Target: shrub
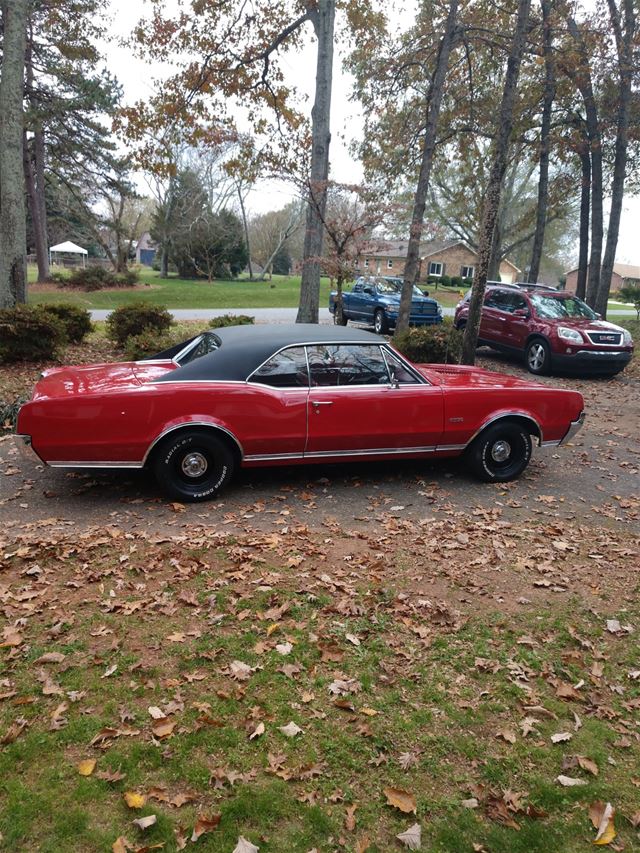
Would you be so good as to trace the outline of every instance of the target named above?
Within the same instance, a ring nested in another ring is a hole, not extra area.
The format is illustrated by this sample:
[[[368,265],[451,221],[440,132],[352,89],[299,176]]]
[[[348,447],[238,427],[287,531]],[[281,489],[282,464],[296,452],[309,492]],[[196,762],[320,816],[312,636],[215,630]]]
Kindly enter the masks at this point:
[[[173,323],[172,316],[164,306],[157,306],[144,301],[119,307],[111,312],[107,320],[107,336],[121,346],[125,344],[128,338],[135,336],[148,329],[160,332],[168,330]]]
[[[47,282],[60,285],[65,286],[69,278],[62,272],[54,271],[56,272],[50,272],[48,277]]]
[[[49,360],[55,358],[59,350],[67,340],[63,322],[53,314],[40,307],[20,305],[13,308],[0,310],[0,362],[29,361]]]
[[[66,336],[69,342],[76,344],[82,342],[87,335],[93,330],[89,311],[74,305],[61,303],[42,306],[46,312],[55,316],[61,321],[64,327]]]
[[[152,328],[147,328],[142,330],[139,334],[128,337],[124,345],[124,351],[128,360],[135,361],[157,354],[178,344],[183,338],[168,331],[163,332]]]
[[[0,400],[0,434],[16,431],[17,418],[20,408],[23,403],[27,402],[27,398],[19,398],[11,402]]]
[[[462,351],[463,332],[456,330],[451,323],[444,323],[437,326],[412,327],[393,338],[393,345],[410,360],[415,363],[459,363]]]
[[[450,282],[451,286],[457,288],[462,287],[463,283],[463,280],[461,276],[452,276],[450,280]]]
[[[138,270],[132,269],[120,274],[116,274],[112,271],[101,266],[88,266],[74,269],[70,276],[66,277],[59,273],[55,273],[50,276],[50,280],[56,282],[62,287],[85,290],[91,292],[106,288],[119,287],[128,287],[136,284],[139,280]]]
[[[255,320],[254,316],[242,315],[226,314],[212,319],[208,324],[210,328],[219,328],[237,325],[247,325],[254,324]]]
[[[443,274],[440,278],[440,282],[441,286],[446,287],[450,286],[451,284],[451,277],[445,274]]]
[[[634,307],[637,313],[637,317],[640,321],[640,283],[631,283],[622,287],[619,292],[619,295],[622,300],[627,303],[631,303]]]

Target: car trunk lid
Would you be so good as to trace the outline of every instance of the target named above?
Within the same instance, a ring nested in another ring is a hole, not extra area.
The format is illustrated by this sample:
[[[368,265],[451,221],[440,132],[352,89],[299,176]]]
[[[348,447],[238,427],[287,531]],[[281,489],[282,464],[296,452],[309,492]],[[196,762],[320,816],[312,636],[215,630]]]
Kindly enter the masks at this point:
[[[43,372],[42,377],[35,387],[32,399],[63,397],[81,394],[118,392],[138,387],[151,381],[169,370],[174,369],[176,365],[171,362],[144,363],[124,362],[123,363],[103,364],[84,366],[70,366],[50,369]]]

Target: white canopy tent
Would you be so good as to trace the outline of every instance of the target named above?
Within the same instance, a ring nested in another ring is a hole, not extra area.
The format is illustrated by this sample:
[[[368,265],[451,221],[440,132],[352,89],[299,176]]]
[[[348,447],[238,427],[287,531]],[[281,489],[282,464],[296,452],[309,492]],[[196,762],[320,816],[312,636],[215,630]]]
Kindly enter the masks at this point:
[[[77,245],[70,241],[67,241],[56,245],[49,248],[49,260],[51,265],[53,262],[53,254],[66,254],[81,255],[82,257],[83,267],[86,266],[86,262],[88,254],[87,250]]]

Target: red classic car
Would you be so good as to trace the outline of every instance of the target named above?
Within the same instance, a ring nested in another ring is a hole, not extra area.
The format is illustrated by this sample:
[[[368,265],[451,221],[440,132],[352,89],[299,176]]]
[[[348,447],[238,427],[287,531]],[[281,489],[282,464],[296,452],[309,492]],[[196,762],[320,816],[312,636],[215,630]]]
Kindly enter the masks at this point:
[[[594,373],[612,376],[622,371],[632,358],[634,348],[631,334],[623,328],[601,319],[587,304],[572,294],[538,286],[529,292],[525,290],[492,286],[486,290],[481,316],[478,345],[488,345],[497,350],[523,358],[529,371],[539,376],[557,370],[569,372]],[[467,294],[456,307],[454,322],[458,329],[464,329],[468,319],[469,299]]]
[[[368,332],[336,326],[298,325],[228,327],[205,333],[154,358],[138,362],[54,368],[46,371],[18,416],[18,433],[42,461],[53,467],[128,468],[150,467],[166,494],[187,502],[210,499],[228,482],[238,466],[286,465],[324,461],[465,456],[471,469],[484,481],[508,481],[518,476],[530,462],[533,436],[540,445],[561,445],[583,424],[583,398],[578,392],[561,390],[472,367],[444,365],[413,365],[383,338]]]

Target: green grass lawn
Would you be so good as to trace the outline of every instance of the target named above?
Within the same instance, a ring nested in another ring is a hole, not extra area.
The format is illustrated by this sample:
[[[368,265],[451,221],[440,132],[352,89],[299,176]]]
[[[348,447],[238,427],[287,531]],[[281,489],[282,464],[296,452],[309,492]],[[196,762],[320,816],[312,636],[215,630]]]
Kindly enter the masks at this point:
[[[381,532],[377,527],[354,541],[335,529],[314,535],[301,526],[294,537],[271,533],[222,536],[208,528],[190,527],[189,537],[164,535],[158,542],[111,527],[86,536],[2,544],[0,567],[8,621],[0,651],[0,830],[3,850],[52,852],[139,849],[179,850],[202,816],[210,822],[197,850],[230,853],[241,834],[265,853],[345,850],[378,853],[404,849],[395,837],[419,822],[423,849],[437,853],[577,853],[591,848],[596,833],[587,815],[596,799],[615,805],[618,840],[628,850],[636,849],[632,816],[637,812],[640,752],[634,720],[640,701],[636,636],[607,633],[604,614],[638,627],[638,590],[632,569],[634,541],[613,531],[592,531],[588,543],[575,527],[559,542],[577,542],[557,574],[577,578],[566,597],[536,592],[535,581],[547,576],[529,568],[532,550],[541,555],[558,530],[533,520],[526,535],[512,537],[500,570],[500,582],[477,567],[495,563],[494,535],[485,535],[484,522],[462,520],[408,532],[380,559]],[[589,549],[616,546],[615,595],[584,578]],[[478,580],[486,588],[496,581],[531,597],[530,606],[499,607],[491,594],[482,601],[471,591]],[[459,541],[462,531],[474,543],[475,569]],[[389,804],[384,789],[397,789],[406,811]],[[138,829],[131,821],[151,814],[157,820],[148,830]],[[574,788],[557,783],[559,773],[579,780]],[[450,585],[444,602],[434,590],[445,579]],[[281,730],[293,721],[302,730],[292,737]],[[322,492],[306,490],[299,500],[322,499]],[[126,792],[138,795],[138,809],[126,804]],[[124,836],[132,847],[112,846]],[[551,741],[561,731],[566,742]]]
[[[274,276],[271,281],[252,281],[244,280],[211,282],[181,279],[173,276],[165,280],[161,279],[157,271],[144,267],[140,271],[141,284],[135,288],[90,292],[60,289],[41,291],[32,286],[28,300],[33,303],[69,302],[88,309],[107,309],[142,300],[176,309],[279,308],[294,308],[298,306],[300,289],[300,276]],[[458,290],[437,291],[431,286],[431,293],[443,306],[454,306],[460,298]],[[328,307],[330,283],[328,278],[321,278],[320,307]],[[29,280],[34,286],[37,273],[35,267],[29,267]]]
[[[298,307],[301,276],[273,276],[272,281],[251,281],[245,280],[212,282],[180,279],[173,276],[165,280],[161,279],[158,272],[142,267],[140,285],[135,288],[114,289],[105,291],[88,292],[60,289],[39,291],[32,287],[28,301],[36,303],[69,302],[90,309],[107,309],[142,300],[176,309],[199,308],[205,309]],[[321,279],[320,306],[327,306],[329,297],[329,279]],[[35,278],[35,270],[30,270],[30,280]]]

